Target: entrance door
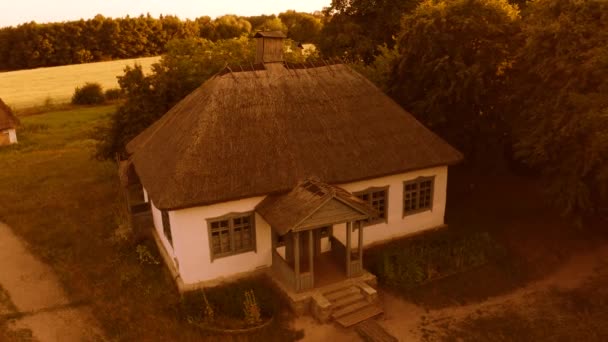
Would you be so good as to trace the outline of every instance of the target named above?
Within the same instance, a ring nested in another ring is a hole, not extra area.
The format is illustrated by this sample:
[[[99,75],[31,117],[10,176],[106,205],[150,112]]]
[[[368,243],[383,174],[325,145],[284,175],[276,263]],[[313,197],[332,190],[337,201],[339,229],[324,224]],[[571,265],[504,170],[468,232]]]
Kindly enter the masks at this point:
[[[300,260],[305,262],[307,263],[308,262],[310,253],[309,252],[309,233],[308,231],[304,231],[300,233],[299,240],[300,244],[299,248],[300,254]]]
[[[314,242],[314,250],[315,256],[319,256],[322,252],[322,239],[327,237],[328,238],[329,237],[332,226],[326,226],[314,230],[313,234]]]

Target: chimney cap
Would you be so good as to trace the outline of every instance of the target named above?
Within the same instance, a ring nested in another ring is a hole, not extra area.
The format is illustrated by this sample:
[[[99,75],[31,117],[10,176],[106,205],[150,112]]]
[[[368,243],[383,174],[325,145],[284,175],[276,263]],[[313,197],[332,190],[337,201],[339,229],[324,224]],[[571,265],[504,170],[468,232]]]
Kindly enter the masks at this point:
[[[259,31],[261,32],[257,32],[254,36],[254,38],[287,38],[287,37],[283,32],[279,31]]]

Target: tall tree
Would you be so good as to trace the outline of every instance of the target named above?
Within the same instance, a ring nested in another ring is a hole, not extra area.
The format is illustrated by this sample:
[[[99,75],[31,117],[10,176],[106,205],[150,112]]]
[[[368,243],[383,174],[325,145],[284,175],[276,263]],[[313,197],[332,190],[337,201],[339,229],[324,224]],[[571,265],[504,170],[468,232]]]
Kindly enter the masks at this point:
[[[320,33],[323,26],[321,21],[323,16],[316,16],[312,14],[299,12],[293,10],[289,10],[278,15],[280,19],[286,27],[287,31],[286,32],[289,38],[301,43],[313,43],[317,41]]]
[[[514,115],[514,136],[516,155],[543,172],[551,199],[568,214],[574,214],[579,217],[602,210],[608,210],[608,3],[603,1],[558,0],[536,0],[529,3],[523,26],[523,34],[526,40],[518,56],[512,85],[513,93],[510,110]]]
[[[403,14],[411,12],[421,0],[332,0],[331,6],[324,10],[327,20],[321,33],[319,43],[321,51],[324,55],[346,57],[353,60],[362,60],[369,64],[378,52],[378,46],[387,45],[390,49],[394,44],[394,36],[398,34],[400,27],[400,21]]]
[[[398,40],[400,56],[397,60],[389,86],[392,95],[423,122],[443,135],[449,141],[463,150],[468,160],[472,160],[481,152],[479,148],[488,146],[489,139],[499,136],[503,114],[498,103],[503,92],[507,75],[515,54],[518,43],[515,37],[519,29],[519,11],[505,0],[426,0],[412,13],[403,18],[403,28]]]
[[[227,64],[241,64],[248,65],[254,59],[255,43],[246,37],[236,39],[222,40],[215,42],[209,40],[192,38],[183,40],[173,40],[168,45],[168,53],[162,57],[160,62],[153,65],[153,72],[146,76],[140,66],[127,67],[123,76],[119,77],[119,84],[126,96],[126,100],[113,115],[108,126],[98,128],[95,135],[98,142],[96,156],[102,159],[113,159],[115,155],[124,153],[126,143],[164,114],[167,110],[213,75],[223,68]]]

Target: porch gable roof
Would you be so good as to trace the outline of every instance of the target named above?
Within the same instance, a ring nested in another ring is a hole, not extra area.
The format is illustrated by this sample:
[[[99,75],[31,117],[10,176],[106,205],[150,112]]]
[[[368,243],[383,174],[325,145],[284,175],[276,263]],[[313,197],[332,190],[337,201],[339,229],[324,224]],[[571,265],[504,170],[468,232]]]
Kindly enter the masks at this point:
[[[302,231],[338,223],[360,220],[377,217],[379,213],[367,203],[361,200],[349,192],[339,187],[327,184],[315,179],[308,179],[301,182],[288,193],[268,196],[256,206],[256,210],[271,226],[278,234],[283,235],[291,231]]]

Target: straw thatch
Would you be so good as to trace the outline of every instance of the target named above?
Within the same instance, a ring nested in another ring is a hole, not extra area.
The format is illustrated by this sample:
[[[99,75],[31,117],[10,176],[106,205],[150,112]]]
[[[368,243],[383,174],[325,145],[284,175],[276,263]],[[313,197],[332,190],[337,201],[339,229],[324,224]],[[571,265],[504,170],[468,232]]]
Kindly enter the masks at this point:
[[[258,31],[254,36],[254,38],[287,38],[287,36],[281,31]]]
[[[20,123],[18,119],[13,113],[11,109],[0,99],[0,130],[15,129]]]
[[[330,223],[339,223],[378,217],[379,213],[366,202],[361,200],[344,189],[312,179],[308,179],[300,183],[292,190],[285,194],[276,194],[270,195],[257,205],[256,210],[273,228],[278,234],[283,235],[291,231],[306,230]]]
[[[296,69],[277,64],[273,69],[259,71],[229,72],[210,79],[180,102],[159,120],[130,142],[127,147],[137,172],[150,197],[159,209],[178,209],[291,190],[300,180],[315,176],[330,184],[344,183],[436,166],[453,164],[462,160],[461,154],[421,124],[364,77],[342,64]]]

